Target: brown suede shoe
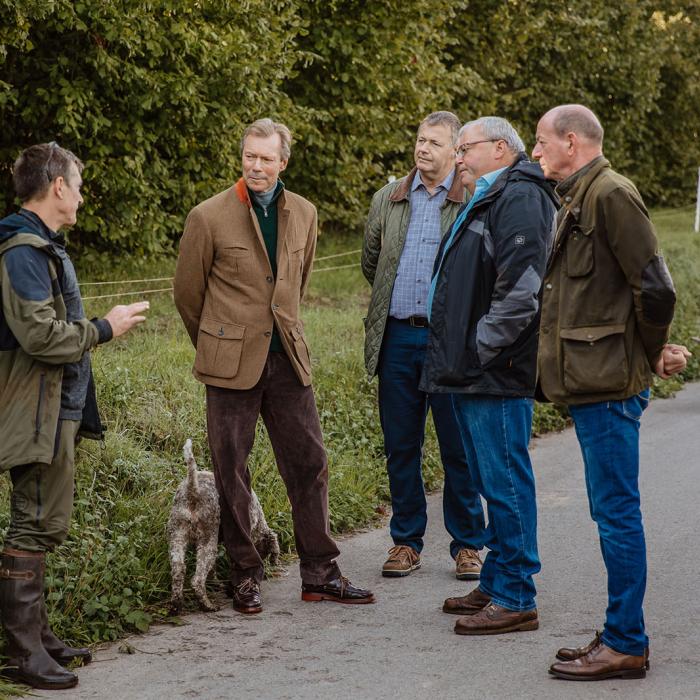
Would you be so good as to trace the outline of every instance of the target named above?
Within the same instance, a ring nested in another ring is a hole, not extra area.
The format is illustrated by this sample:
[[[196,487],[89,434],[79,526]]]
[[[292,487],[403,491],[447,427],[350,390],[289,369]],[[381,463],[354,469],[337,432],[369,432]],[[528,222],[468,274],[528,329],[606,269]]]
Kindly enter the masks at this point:
[[[472,615],[459,618],[455,625],[455,633],[462,635],[482,635],[499,634],[520,631],[530,631],[538,629],[538,614],[536,609],[525,611],[513,611],[490,602],[486,607]]]
[[[388,550],[389,556],[383,565],[382,570],[382,576],[387,577],[403,577],[408,575],[421,566],[420,555],[416,550],[407,545],[397,545]]]
[[[611,678],[630,678],[637,679],[646,677],[646,666],[647,660],[645,656],[633,656],[619,653],[600,642],[583,656],[569,661],[561,661],[553,664],[549,669],[549,673],[559,678],[578,681],[596,681]]]
[[[456,557],[456,578],[459,580],[472,580],[480,578],[480,574],[482,566],[482,562],[477,551],[472,549],[462,548],[458,553]]]
[[[600,633],[596,631],[594,639],[587,645],[583,647],[573,648],[560,648],[556,654],[556,658],[562,661],[570,661],[584,656],[597,646],[600,642]],[[646,670],[650,670],[649,655],[649,648],[647,647],[644,653]]]
[[[444,613],[463,615],[472,615],[480,611],[491,602],[491,598],[477,587],[465,596],[447,598],[444,602],[442,609]]]
[[[246,614],[254,614],[262,611],[259,583],[252,578],[249,577],[233,587],[233,608],[237,611]]]

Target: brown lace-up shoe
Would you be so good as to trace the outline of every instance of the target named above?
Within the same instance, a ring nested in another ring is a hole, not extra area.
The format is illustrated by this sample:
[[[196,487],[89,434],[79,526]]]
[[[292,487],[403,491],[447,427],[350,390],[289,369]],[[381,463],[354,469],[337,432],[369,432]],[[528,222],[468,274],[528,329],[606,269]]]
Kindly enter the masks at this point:
[[[556,654],[556,658],[562,661],[570,661],[584,656],[596,647],[600,642],[600,633],[596,631],[594,639],[586,646],[574,648],[569,648],[565,647],[558,650]],[[647,647],[644,653],[646,670],[650,670],[649,655],[649,648]]]
[[[482,562],[477,551],[472,549],[463,548],[457,553],[456,560],[456,578],[459,580],[472,580],[480,578],[480,574],[482,566]]]
[[[491,602],[491,598],[477,587],[465,596],[448,598],[444,601],[443,608],[443,612],[451,614],[466,615],[472,615],[480,611]]]
[[[382,570],[382,576],[387,577],[401,577],[406,576],[421,566],[420,555],[416,550],[407,545],[397,545],[388,550],[389,556],[383,565]]]
[[[626,655],[615,651],[599,641],[596,645],[583,656],[569,661],[562,661],[554,663],[549,670],[550,674],[566,680],[585,681],[596,681],[611,678],[635,679],[644,678],[646,674],[647,657],[645,655],[639,656]]]
[[[254,614],[262,611],[259,583],[252,578],[248,577],[238,584],[233,587],[233,608],[237,611],[246,614]]]
[[[375,602],[375,597],[371,591],[355,586],[345,576],[341,576],[324,584],[316,585],[312,584],[302,583],[302,600],[311,602],[328,601],[349,604],[370,604]]]
[[[490,602],[486,607],[472,615],[459,618],[455,625],[454,633],[462,635],[482,635],[499,634],[520,631],[530,631],[538,629],[538,614],[536,609],[525,611],[515,611],[507,609]]]

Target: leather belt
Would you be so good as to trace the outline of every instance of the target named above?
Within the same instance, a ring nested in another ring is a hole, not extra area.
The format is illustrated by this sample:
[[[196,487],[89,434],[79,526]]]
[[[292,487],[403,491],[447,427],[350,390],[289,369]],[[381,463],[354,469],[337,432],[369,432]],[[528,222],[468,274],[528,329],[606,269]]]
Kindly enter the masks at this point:
[[[422,328],[429,328],[429,322],[427,317],[414,315],[404,319],[399,319],[394,317],[390,317],[395,321],[407,324],[413,327]]]

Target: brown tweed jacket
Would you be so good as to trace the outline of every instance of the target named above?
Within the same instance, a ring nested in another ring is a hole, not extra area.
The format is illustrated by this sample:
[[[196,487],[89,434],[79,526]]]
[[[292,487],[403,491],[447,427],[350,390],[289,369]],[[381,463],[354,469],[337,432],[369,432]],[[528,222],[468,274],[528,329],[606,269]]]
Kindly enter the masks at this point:
[[[269,350],[273,324],[277,326],[285,350],[303,386],[311,384],[311,362],[299,314],[300,304],[309,281],[317,238],[317,216],[315,206],[300,196],[284,190],[278,199],[277,280],[273,278],[272,271],[262,235],[242,178],[236,185],[197,205],[188,215],[181,241],[174,283],[175,304],[182,318],[196,351],[193,373],[198,380],[209,385],[234,389],[250,389],[260,378]]]

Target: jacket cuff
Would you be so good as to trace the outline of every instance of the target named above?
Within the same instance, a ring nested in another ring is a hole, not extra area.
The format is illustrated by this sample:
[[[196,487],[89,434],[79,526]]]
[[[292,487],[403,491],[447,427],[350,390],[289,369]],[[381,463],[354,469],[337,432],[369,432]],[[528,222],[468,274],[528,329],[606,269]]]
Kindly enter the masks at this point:
[[[111,326],[107,320],[94,318],[90,322],[97,328],[98,334],[98,344],[106,343],[112,339],[113,335]]]

